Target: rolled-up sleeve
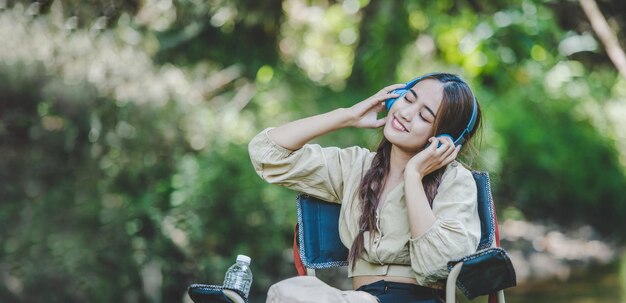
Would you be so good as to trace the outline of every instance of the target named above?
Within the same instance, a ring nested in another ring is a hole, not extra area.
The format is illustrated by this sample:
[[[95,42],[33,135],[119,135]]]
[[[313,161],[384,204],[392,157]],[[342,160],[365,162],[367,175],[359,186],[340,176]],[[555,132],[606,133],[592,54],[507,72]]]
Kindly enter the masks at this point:
[[[343,193],[344,177],[350,173],[352,165],[355,159],[362,158],[368,151],[359,147],[341,149],[334,147],[323,148],[316,144],[307,144],[295,151],[284,148],[271,140],[268,135],[269,127],[254,137],[248,145],[249,154],[254,168],[258,175],[266,181],[270,183],[279,185],[314,196],[329,202],[341,203]]]
[[[447,265],[448,261],[463,257],[476,251],[480,237],[480,221],[477,209],[477,193],[476,184],[470,171],[466,169],[459,164],[455,163],[445,172],[433,204],[433,210],[436,220],[430,229],[418,238],[410,239],[410,247],[411,267],[415,272],[418,283],[423,284],[431,283],[444,278],[448,275]]]

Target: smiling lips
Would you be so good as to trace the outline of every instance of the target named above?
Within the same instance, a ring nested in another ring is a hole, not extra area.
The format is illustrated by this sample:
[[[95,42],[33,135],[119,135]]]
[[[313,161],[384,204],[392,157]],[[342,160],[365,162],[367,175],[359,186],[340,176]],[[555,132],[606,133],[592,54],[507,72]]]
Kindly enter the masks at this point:
[[[391,124],[394,129],[405,132],[408,132],[408,129],[395,118],[397,117],[394,116]]]

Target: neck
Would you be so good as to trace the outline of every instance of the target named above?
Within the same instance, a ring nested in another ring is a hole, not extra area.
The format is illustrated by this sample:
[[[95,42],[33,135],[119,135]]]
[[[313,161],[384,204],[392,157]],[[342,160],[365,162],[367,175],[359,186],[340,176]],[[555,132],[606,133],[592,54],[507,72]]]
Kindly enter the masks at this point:
[[[403,176],[405,167],[408,162],[415,154],[404,151],[392,144],[390,155],[390,166],[389,177],[399,177]]]

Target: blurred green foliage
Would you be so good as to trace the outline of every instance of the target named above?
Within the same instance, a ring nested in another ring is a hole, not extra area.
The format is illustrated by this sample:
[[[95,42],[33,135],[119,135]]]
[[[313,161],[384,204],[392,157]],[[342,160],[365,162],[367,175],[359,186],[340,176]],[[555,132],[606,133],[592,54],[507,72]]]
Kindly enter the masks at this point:
[[[477,168],[491,171],[498,209],[510,208],[530,219],[556,222],[568,226],[591,224],[609,238],[623,241],[626,224],[626,133],[626,81],[618,76],[590,31],[588,23],[575,1],[520,0],[512,1],[316,1],[165,0],[89,2],[79,1],[0,1],[0,176],[0,302],[181,302],[190,283],[221,283],[225,271],[239,253],[251,255],[254,278],[252,301],[261,302],[269,285],[295,273],[289,259],[295,213],[293,192],[263,183],[249,164],[246,142],[265,127],[355,103],[392,82],[403,82],[434,69],[459,73],[471,83],[483,108],[484,122]],[[323,144],[375,146],[380,137],[379,132],[346,129],[317,140]],[[626,7],[619,0],[599,3],[617,30],[624,27]]]

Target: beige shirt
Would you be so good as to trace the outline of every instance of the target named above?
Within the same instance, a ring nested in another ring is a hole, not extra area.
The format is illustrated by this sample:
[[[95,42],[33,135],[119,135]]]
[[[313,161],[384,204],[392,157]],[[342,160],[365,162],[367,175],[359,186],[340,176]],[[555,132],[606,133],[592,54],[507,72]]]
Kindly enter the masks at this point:
[[[447,262],[475,252],[480,238],[480,224],[477,208],[477,191],[475,182],[470,171],[455,161],[446,167],[432,207],[436,221],[426,233],[417,238],[411,238],[403,181],[391,191],[378,211],[376,231],[372,238],[369,232],[365,232],[365,251],[355,265],[354,270],[349,265],[349,276],[376,275],[384,275],[415,278],[418,284],[428,286],[436,286],[436,282],[447,277]],[[255,171],[267,182],[280,185],[330,202],[341,203],[339,223],[339,233],[343,244],[349,249],[359,231],[358,222],[361,214],[358,193],[361,180],[369,168],[375,153],[360,147],[341,148],[332,147],[324,148],[316,144],[307,144],[295,151],[284,148],[273,142],[267,135],[269,127],[253,138],[249,144],[249,152]]]

